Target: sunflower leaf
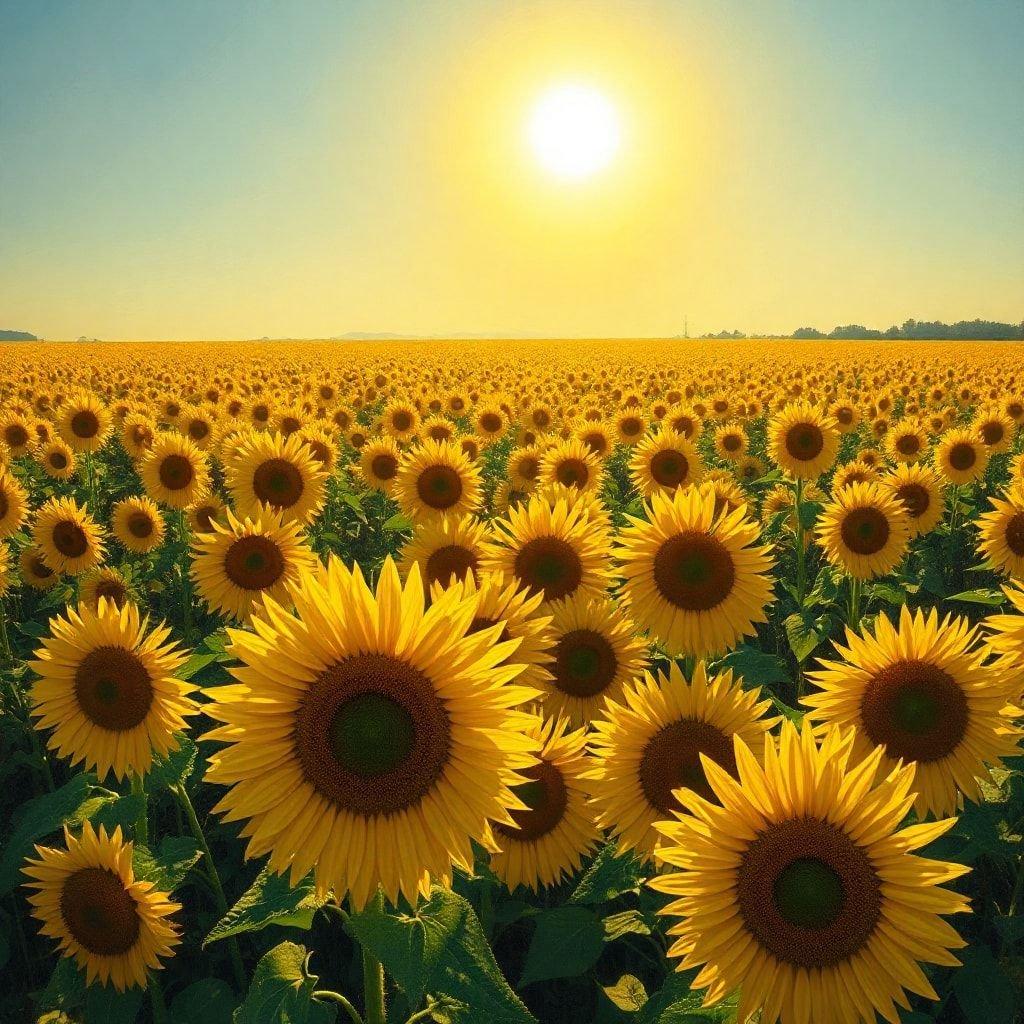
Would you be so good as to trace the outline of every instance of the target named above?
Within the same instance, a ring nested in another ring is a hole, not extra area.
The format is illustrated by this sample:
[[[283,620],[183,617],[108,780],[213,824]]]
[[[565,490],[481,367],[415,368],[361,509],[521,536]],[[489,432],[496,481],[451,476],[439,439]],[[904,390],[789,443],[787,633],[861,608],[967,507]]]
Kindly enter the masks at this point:
[[[190,837],[169,836],[163,839],[158,852],[137,844],[133,852],[133,866],[136,876],[153,883],[159,890],[171,893],[182,884],[191,869],[202,857],[202,852],[197,842]]]
[[[196,745],[191,738],[183,734],[178,734],[179,745],[167,755],[154,754],[153,765],[147,779],[147,788],[151,791],[156,788],[169,788],[185,783],[192,773],[198,752]]]
[[[965,1019],[971,1024],[989,1024],[996,1021],[1009,1021],[1014,1019],[1015,994],[1012,982],[987,947],[975,944],[957,952],[964,965],[953,974],[952,987]]]
[[[593,905],[609,901],[616,898],[624,893],[636,890],[639,884],[640,872],[640,864],[632,854],[617,856],[615,843],[608,843],[600,850],[567,902],[571,904]]]
[[[233,1012],[238,1002],[238,998],[227,983],[217,978],[205,978],[191,984],[176,995],[169,1008],[169,1024],[192,1024],[197,1021],[201,1021],[205,1024],[231,1024]]]
[[[261,930],[269,925],[310,929],[317,910],[325,904],[326,897],[316,895],[312,873],[292,888],[286,874],[276,874],[265,867],[252,885],[203,940],[203,947],[230,936]]]
[[[547,910],[537,916],[535,929],[518,986],[521,989],[536,982],[583,975],[595,965],[603,950],[605,939],[605,931],[600,919],[593,911],[581,906],[564,906]]]
[[[336,1019],[336,1005],[314,1001],[313,994],[318,978],[307,971],[308,954],[304,947],[290,942],[283,942],[266,953],[258,963],[244,1001],[233,1014],[233,1024],[329,1024]]]
[[[816,649],[824,638],[824,634],[818,630],[816,618],[806,611],[792,614],[784,621],[785,629],[791,650],[799,663],[803,664]]]
[[[992,607],[1002,606],[1007,600],[1004,594],[998,589],[981,588],[962,592],[948,596],[945,600],[966,603],[979,604]]]

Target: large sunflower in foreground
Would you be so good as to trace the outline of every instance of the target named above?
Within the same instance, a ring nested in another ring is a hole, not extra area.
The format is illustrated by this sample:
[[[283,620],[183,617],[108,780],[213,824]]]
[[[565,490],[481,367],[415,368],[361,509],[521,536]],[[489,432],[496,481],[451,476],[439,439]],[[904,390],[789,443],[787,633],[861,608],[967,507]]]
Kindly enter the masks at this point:
[[[790,477],[801,479],[815,479],[831,467],[837,456],[840,435],[838,425],[832,417],[807,402],[801,401],[786,406],[768,423],[768,455]]]
[[[578,594],[550,604],[552,641],[550,653],[553,659],[549,667],[551,678],[543,686],[543,705],[546,715],[566,716],[574,726],[584,725],[600,715],[607,699],[621,699],[623,688],[643,672],[646,665],[646,643],[636,636],[636,626],[611,598]]]
[[[834,492],[832,500],[820,513],[816,530],[817,538],[829,561],[840,570],[860,580],[869,579],[889,573],[901,562],[907,550],[911,531],[908,514],[903,504],[890,489],[878,483],[853,483]]]
[[[702,755],[736,775],[732,736],[739,734],[759,756],[768,730],[779,720],[764,716],[771,707],[771,700],[759,701],[760,688],[745,690],[729,670],[709,678],[702,661],[695,666],[692,682],[686,681],[677,663],[671,663],[668,674],[646,675],[635,687],[626,689],[624,702],[608,702],[605,718],[593,722],[592,747],[597,758],[589,775],[598,826],[608,829],[622,850],[636,849],[649,858],[660,840],[654,825],[681,808],[677,793],[683,786],[714,800],[702,762]]]
[[[177,746],[176,733],[185,728],[185,716],[197,713],[197,707],[189,695],[196,687],[174,676],[188,658],[170,639],[170,628],[160,625],[147,632],[147,624],[134,604],[127,603],[121,608],[101,598],[95,611],[83,603],[50,620],[50,636],[43,639],[30,666],[39,677],[32,687],[31,696],[37,729],[53,729],[47,744],[61,756],[95,770],[102,779],[111,771],[119,780],[129,773],[143,774],[151,767],[154,752],[164,755]]]
[[[511,811],[515,827],[499,823],[493,827],[493,837],[501,852],[490,855],[490,867],[512,892],[519,884],[537,891],[541,886],[554,885],[578,871],[584,858],[592,852],[600,835],[587,805],[587,789],[584,776],[591,762],[586,752],[586,730],[571,731],[568,719],[545,719],[537,714],[525,731],[540,744],[538,764],[523,771],[527,781],[514,789],[528,809]]]
[[[935,609],[926,617],[921,610],[913,615],[904,605],[897,628],[882,614],[872,630],[859,635],[847,629],[845,646],[835,645],[841,661],[821,660],[822,669],[808,676],[822,691],[803,698],[809,721],[854,728],[857,754],[864,757],[876,746],[883,750],[885,766],[914,762],[917,766],[914,806],[920,816],[953,814],[961,804],[960,793],[975,801],[981,798],[979,780],[988,777],[987,765],[998,765],[1002,757],[1015,755],[1022,732],[1012,724],[1017,709],[1009,705],[1009,680],[999,668],[985,665],[989,651],[977,641],[977,630],[964,618],[948,617],[940,621]]]
[[[80,507],[74,498],[51,498],[37,511],[32,530],[33,540],[49,568],[55,572],[76,575],[100,563],[104,556],[104,545],[101,530],[85,507]]]
[[[425,521],[417,526],[411,538],[401,551],[398,566],[403,579],[407,578],[414,563],[418,563],[424,587],[428,593],[435,582],[447,587],[453,576],[460,581],[477,574],[486,549],[486,542],[491,533],[487,523],[469,515],[458,517],[441,517]]]
[[[649,434],[634,448],[629,464],[630,477],[642,496],[649,497],[656,492],[671,491],[698,482],[703,475],[704,469],[700,456],[692,443],[683,435],[667,428],[655,434]]]
[[[6,471],[0,465],[0,539],[9,537],[21,527],[28,515],[28,496],[26,490],[14,476]]]
[[[428,891],[432,880],[449,881],[453,865],[472,864],[471,839],[486,845],[488,820],[512,826],[510,811],[527,809],[510,788],[527,780],[518,771],[534,765],[537,742],[524,733],[525,716],[515,709],[538,694],[513,682],[520,670],[515,663],[500,667],[516,646],[499,641],[500,625],[470,633],[479,602],[453,586],[427,608],[417,567],[403,587],[391,558],[385,562],[374,594],[357,568],[350,570],[334,557],[328,564],[289,589],[298,614],[290,615],[269,597],[252,619],[256,633],[230,630],[230,652],[243,664],[232,671],[238,684],[219,688],[207,713],[224,724],[206,736],[229,744],[211,756],[207,780],[231,786],[216,808],[228,820],[248,819],[242,831],[250,858],[268,854],[271,870],[290,873],[293,883],[314,868],[317,888],[362,908],[381,886],[392,904],[403,894],[411,903]]]
[[[268,595],[287,606],[287,586],[312,569],[317,558],[305,543],[300,524],[292,520],[282,522],[281,516],[265,508],[241,521],[228,509],[226,527],[213,521],[210,531],[198,534],[193,538],[191,575],[198,593],[212,610],[245,623],[262,595]]]
[[[190,439],[178,433],[169,431],[158,435],[141,459],[138,472],[149,497],[159,503],[175,509],[183,509],[193,504],[208,489],[210,481],[206,456]]]
[[[698,657],[724,651],[755,631],[755,623],[766,621],[765,609],[772,599],[771,561],[767,547],[756,545],[759,527],[746,516],[745,506],[716,516],[714,492],[694,487],[651,496],[647,522],[627,515],[630,525],[622,530],[617,553],[625,580],[623,592],[634,620],[665,646],[670,655],[684,654]]]
[[[1005,669],[1011,689],[1011,695],[1020,696],[1024,689],[1024,583],[1015,580],[1012,584],[1003,588],[1006,597],[1013,606],[1014,611],[1008,614],[998,614],[990,616],[985,620],[989,643],[994,651],[1001,656],[1001,667]]]
[[[480,471],[456,443],[427,440],[404,455],[400,463],[393,494],[404,512],[415,522],[441,516],[459,516],[476,511],[482,496]]]
[[[1019,486],[1009,492],[1005,499],[994,497],[990,499],[992,510],[978,517],[977,523],[980,534],[979,547],[984,554],[999,570],[1019,579],[1024,579],[1024,487]]]
[[[65,851],[36,845],[37,859],[29,859],[22,870],[31,880],[24,885],[35,890],[29,898],[34,916],[42,923],[41,933],[57,941],[60,954],[71,958],[85,971],[87,985],[97,981],[112,984],[116,990],[147,986],[147,972],[162,967],[161,958],[169,957],[180,940],[169,917],[181,908],[167,893],[156,890],[151,882],[136,879],[132,865],[133,843],[123,841],[119,825],[110,836],[101,824],[97,833],[86,819],[79,839],[64,827]]]
[[[563,497],[550,503],[544,494],[532,496],[525,505],[509,509],[505,518],[495,523],[495,536],[482,565],[482,569],[503,572],[508,579],[514,578],[532,594],[542,593],[545,602],[559,600],[579,592],[598,597],[605,592],[611,579],[609,560],[610,539],[606,530],[591,519],[584,500],[571,504]]]
[[[285,437],[277,433],[250,431],[240,437],[238,445],[226,462],[226,484],[238,513],[244,516],[256,514],[265,505],[285,519],[293,519],[305,525],[316,516],[324,500],[326,474],[298,434]]]
[[[778,740],[767,738],[762,765],[738,736],[733,749],[739,781],[709,758],[703,762],[715,804],[692,791],[678,792],[686,811],[658,826],[665,838],[658,858],[678,870],[654,877],[650,886],[675,898],[661,912],[678,920],[668,931],[675,938],[668,955],[680,958],[679,970],[701,968],[691,986],[706,990],[705,1006],[739,991],[736,1019],[744,1022],[759,1009],[762,1024],[852,1024],[876,1021],[876,1013],[897,1024],[897,1005],[909,1008],[905,989],[930,999],[939,998],[918,963],[957,966],[951,951],[967,944],[941,916],[970,911],[966,897],[940,887],[969,871],[965,866],[921,858],[913,853],[948,831],[956,819],[898,827],[911,803],[915,768],[910,764],[876,780],[882,752],[877,749],[861,762],[852,757],[849,737],[831,729],[818,746],[809,726],[800,733],[787,721]]]

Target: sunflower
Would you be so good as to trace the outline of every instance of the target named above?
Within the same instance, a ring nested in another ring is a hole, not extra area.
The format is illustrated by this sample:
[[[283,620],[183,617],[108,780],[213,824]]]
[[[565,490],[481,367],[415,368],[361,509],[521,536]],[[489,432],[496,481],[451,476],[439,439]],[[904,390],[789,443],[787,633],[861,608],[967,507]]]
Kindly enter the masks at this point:
[[[209,487],[209,473],[206,457],[191,440],[176,432],[164,432],[155,438],[152,445],[141,459],[139,473],[147,494],[155,501],[175,509],[183,509],[195,503]]]
[[[644,416],[634,409],[626,409],[616,415],[614,424],[617,440],[624,444],[634,445],[640,442],[643,438],[647,429],[647,423]]]
[[[923,458],[926,452],[928,442],[926,430],[919,423],[904,421],[892,428],[885,434],[884,448],[891,459],[897,462],[908,463],[916,462]]]
[[[1018,581],[1012,581],[1010,585],[1003,587],[1004,594],[1013,607],[1014,613],[990,615],[985,621],[989,643],[995,653],[1000,656],[1000,668],[1005,670],[1016,695],[1020,695],[1024,681],[1024,584]]]
[[[351,571],[333,556],[328,564],[289,589],[298,614],[290,617],[271,598],[254,618],[256,633],[230,630],[230,653],[243,664],[232,671],[239,684],[216,689],[217,701],[204,710],[224,725],[206,736],[229,744],[211,756],[207,780],[232,786],[216,807],[229,820],[248,819],[241,834],[248,839],[247,857],[269,855],[270,870],[290,873],[293,883],[314,869],[317,889],[361,909],[381,886],[392,904],[403,894],[413,905],[434,879],[450,880],[453,865],[472,864],[471,839],[495,850],[487,840],[488,820],[514,826],[510,811],[529,809],[510,788],[527,780],[517,772],[534,764],[537,741],[524,734],[525,715],[515,709],[537,692],[512,683],[520,666],[497,667],[514,651],[514,643],[498,642],[499,626],[470,633],[478,601],[451,587],[427,609],[417,567],[403,588],[395,564],[387,558],[374,594],[356,567]]]
[[[526,728],[526,734],[539,743],[538,764],[522,771],[527,780],[514,790],[528,809],[511,811],[514,827],[499,823],[493,827],[493,840],[502,850],[490,856],[490,868],[511,892],[521,885],[536,891],[543,886],[555,885],[578,871],[584,859],[594,851],[600,834],[594,824],[587,802],[587,789],[584,776],[590,764],[586,749],[587,736],[584,729],[571,731],[568,719],[547,719],[535,714]]]
[[[947,617],[940,622],[937,611],[912,613],[904,606],[896,629],[885,615],[878,615],[873,631],[858,635],[847,628],[846,647],[835,645],[840,661],[821,660],[822,670],[808,675],[821,691],[803,699],[809,721],[854,728],[857,756],[866,756],[876,745],[884,751],[883,771],[901,763],[917,763],[915,807],[919,816],[955,814],[961,804],[960,793],[975,801],[982,798],[978,780],[989,776],[985,764],[999,766],[1000,758],[1015,755],[1022,732],[1013,726],[1012,716],[1020,710],[1008,705],[1009,681],[1001,670],[984,666],[989,650],[977,642],[977,630],[964,618]]]
[[[702,494],[710,494],[714,499],[716,517],[728,512],[732,512],[741,509],[746,510],[748,497],[728,471],[724,469],[713,469],[708,472],[696,486]]]
[[[989,459],[989,451],[974,432],[960,428],[955,428],[948,431],[943,435],[935,452],[935,463],[938,470],[945,478],[955,485],[962,485],[971,483],[984,475]]]
[[[223,500],[213,492],[207,492],[191,506],[187,511],[189,529],[195,533],[205,533],[213,530],[213,523],[224,523],[227,508]]]
[[[0,542],[0,598],[1,600],[10,588],[13,582],[13,577],[9,550],[6,544]]]
[[[100,449],[105,442],[111,427],[111,413],[97,395],[90,391],[82,391],[73,395],[61,405],[57,426],[61,436],[77,453],[91,453]]]
[[[509,457],[507,469],[507,474],[512,487],[526,491],[532,490],[537,486],[541,470],[541,450],[535,445],[513,449]]]
[[[993,510],[980,516],[977,522],[980,533],[979,547],[987,559],[995,565],[998,570],[1018,579],[1024,579],[1024,486],[1009,491],[1005,500],[994,497],[990,499]]]
[[[41,446],[35,456],[45,472],[51,479],[66,480],[73,476],[76,468],[76,462],[73,450],[66,442],[59,438],[54,438]]]
[[[414,522],[440,516],[460,516],[476,510],[482,497],[480,471],[455,444],[437,442],[428,440],[406,453],[401,459],[394,489],[394,496],[402,509]]]
[[[499,572],[483,572],[477,577],[469,573],[461,582],[453,582],[447,586],[437,582],[432,585],[430,595],[432,603],[441,598],[446,590],[458,588],[463,596],[477,595],[478,607],[468,632],[473,633],[502,624],[499,641],[516,640],[519,646],[501,664],[515,663],[523,669],[516,679],[517,685],[540,689],[550,680],[551,650],[554,640],[550,624],[552,618],[541,610],[543,594],[531,594],[514,579],[508,580]]]
[[[587,421],[576,428],[575,435],[598,459],[603,459],[610,455],[613,449],[613,440],[611,432],[608,426],[602,422]]]
[[[293,520],[282,521],[280,515],[265,507],[241,521],[228,509],[226,526],[211,522],[211,531],[197,534],[192,541],[193,560],[190,573],[198,592],[212,611],[246,623],[253,611],[260,607],[261,596],[270,595],[279,604],[288,606],[287,587],[315,566],[316,558],[301,535],[301,525]]]
[[[673,406],[668,411],[663,419],[664,429],[670,430],[695,443],[703,429],[703,424],[701,419],[694,410],[683,406]]]
[[[154,442],[157,435],[156,425],[150,417],[140,414],[133,414],[126,417],[121,427],[121,443],[127,454],[134,459],[139,459],[147,452]]]
[[[675,939],[668,956],[680,958],[679,970],[701,968],[691,986],[707,990],[703,1003],[710,1006],[738,989],[737,1020],[745,1021],[759,1009],[762,1024],[855,1024],[876,1019],[876,1011],[893,1023],[899,1019],[895,1003],[907,1008],[904,988],[931,999],[938,998],[917,962],[957,966],[951,951],[966,944],[939,915],[969,911],[967,898],[939,886],[968,872],[968,867],[921,858],[911,853],[947,832],[954,819],[897,829],[910,803],[915,768],[909,765],[877,779],[880,749],[861,762],[852,761],[849,738],[832,729],[818,745],[809,726],[801,733],[787,721],[778,740],[767,738],[762,766],[740,737],[733,745],[738,781],[708,757],[703,764],[716,804],[693,792],[678,792],[686,811],[657,826],[665,838],[658,859],[680,871],[661,873],[647,884],[674,899],[660,913],[679,919],[668,931]]]
[[[382,425],[384,433],[398,441],[406,441],[412,439],[416,434],[420,424],[420,415],[413,404],[403,401],[393,401],[384,409]]]
[[[471,515],[457,517],[440,517],[417,524],[411,538],[402,550],[398,567],[403,580],[408,578],[413,565],[418,563],[421,577],[425,590],[429,593],[435,582],[446,588],[454,576],[459,582],[469,577],[476,578],[486,550],[486,542],[491,533],[488,525]]]
[[[984,444],[990,455],[1007,451],[1011,446],[1016,430],[1016,425],[1013,419],[1000,409],[993,407],[980,412],[975,418],[972,424],[976,437]]]
[[[854,403],[846,400],[840,400],[833,403],[829,409],[829,414],[835,421],[840,434],[848,434],[856,431],[861,419],[860,411]]]
[[[26,520],[28,513],[28,496],[26,490],[14,476],[0,467],[0,539],[8,537],[15,533]]]
[[[716,454],[722,459],[729,462],[738,462],[747,452],[749,445],[749,440],[745,431],[741,425],[733,423],[716,428],[714,436],[714,446]]]
[[[506,517],[495,524],[495,536],[482,565],[483,569],[503,572],[508,578],[515,578],[532,594],[542,593],[545,603],[562,599],[578,592],[598,596],[605,592],[610,582],[611,572],[608,562],[610,539],[606,528],[593,520],[584,500],[572,505],[565,497],[550,502],[544,493],[531,497],[524,505],[509,509]]]
[[[181,908],[164,892],[156,890],[152,882],[135,879],[133,867],[133,843],[124,843],[119,825],[109,837],[102,824],[97,833],[87,819],[77,840],[65,824],[64,830],[65,851],[36,845],[37,860],[29,859],[22,870],[31,880],[24,884],[34,891],[29,899],[35,917],[42,923],[42,934],[57,941],[60,954],[72,958],[86,974],[86,983],[111,983],[118,992],[133,987],[147,987],[147,972],[162,967],[161,959],[171,956],[180,939],[169,917]]]
[[[630,478],[643,497],[648,498],[655,493],[664,491],[668,492],[699,482],[704,472],[702,461],[694,445],[683,436],[668,427],[656,434],[650,434],[634,447],[629,464]]]
[[[541,484],[560,484],[565,487],[591,492],[599,491],[603,475],[601,461],[581,440],[575,438],[562,441],[548,448],[541,459],[539,473]]]
[[[604,718],[593,722],[592,748],[597,757],[589,776],[597,823],[617,839],[620,851],[637,850],[645,857],[652,857],[659,840],[655,825],[680,809],[679,788],[687,788],[713,800],[701,755],[735,776],[737,767],[733,755],[733,736],[738,735],[759,755],[767,732],[779,720],[764,717],[771,706],[771,699],[759,700],[760,688],[745,690],[729,670],[708,678],[704,663],[698,661],[689,684],[674,661],[667,675],[646,673],[636,686],[625,689],[625,702],[609,701]]]
[[[854,483],[833,493],[832,501],[823,508],[818,520],[816,536],[828,559],[835,567],[859,580],[869,579],[889,573],[901,562],[907,550],[910,537],[910,518],[902,501],[889,489],[878,483]]]
[[[209,410],[190,405],[183,408],[176,422],[177,429],[201,450],[205,451],[210,448],[215,436],[215,418]]]
[[[391,436],[382,436],[367,443],[360,451],[357,473],[369,488],[389,494],[393,491],[398,471],[400,453],[397,442]]]
[[[271,429],[286,437],[298,432],[302,429],[305,423],[305,414],[301,408],[290,404],[275,407],[271,423]]]
[[[743,637],[754,634],[756,623],[766,621],[765,607],[772,599],[771,562],[767,547],[756,545],[758,526],[746,516],[745,507],[716,516],[714,494],[703,489],[689,488],[669,495],[653,494],[648,507],[648,522],[628,515],[630,525],[622,529],[617,555],[622,563],[623,595],[636,622],[664,645],[670,655],[684,654],[698,657],[727,650]]]
[[[8,448],[10,458],[15,459],[28,454],[35,440],[30,417],[15,410],[9,410],[0,414],[0,437]]]
[[[837,468],[833,476],[832,485],[832,493],[836,492],[855,483],[876,483],[880,478],[878,470],[873,466],[857,458]]]
[[[624,687],[641,674],[646,665],[646,643],[637,638],[634,624],[611,599],[578,593],[548,606],[552,616],[550,678],[543,686],[543,711],[550,716],[567,716],[573,726],[585,725],[600,714],[607,699],[619,699]]]
[[[423,420],[421,427],[421,436],[437,441],[453,441],[457,435],[457,429],[454,423],[442,416],[432,415]]]
[[[144,774],[151,767],[154,751],[164,756],[179,744],[175,734],[185,728],[185,717],[199,710],[189,695],[197,687],[174,677],[188,657],[170,639],[170,628],[160,625],[147,632],[147,622],[132,602],[119,607],[101,597],[96,611],[83,603],[50,620],[50,636],[44,639],[30,666],[39,676],[30,693],[38,729],[54,729],[47,742],[51,749],[103,777],[112,771],[119,780],[129,773]]]
[[[768,455],[789,476],[802,479],[814,479],[829,469],[836,459],[839,443],[839,429],[835,420],[806,401],[799,401],[786,406],[768,423]]]
[[[919,463],[898,465],[893,471],[879,479],[882,486],[889,489],[903,505],[908,515],[911,538],[928,533],[941,521],[944,510],[944,482],[929,465]]]
[[[99,601],[102,597],[120,609],[130,598],[128,585],[121,571],[110,567],[98,567],[85,571],[78,580],[78,599],[95,612],[98,606]]]
[[[19,556],[19,568],[22,579],[34,589],[41,591],[51,590],[59,581],[59,576],[45,562],[41,549],[34,544],[23,548]]]
[[[135,553],[144,554],[154,550],[162,544],[165,533],[165,525],[158,506],[149,498],[132,496],[117,502],[112,509],[112,528],[115,537],[124,548]]]
[[[32,529],[33,541],[40,550],[47,566],[55,572],[76,575],[100,563],[104,557],[104,544],[101,531],[85,507],[79,507],[74,498],[51,498],[37,511]]]
[[[287,519],[293,519],[303,524],[309,523],[317,515],[324,499],[326,475],[299,436],[294,434],[286,438],[277,433],[257,432],[244,436],[225,467],[226,483],[238,515],[249,516],[257,514],[263,505]]]
[[[504,433],[508,425],[504,411],[497,405],[493,403],[488,403],[476,410],[473,417],[472,428],[477,434],[486,439],[495,440]]]
[[[747,455],[737,460],[735,471],[737,479],[744,482],[749,483],[759,479],[767,473],[768,468],[765,462],[757,456]]]

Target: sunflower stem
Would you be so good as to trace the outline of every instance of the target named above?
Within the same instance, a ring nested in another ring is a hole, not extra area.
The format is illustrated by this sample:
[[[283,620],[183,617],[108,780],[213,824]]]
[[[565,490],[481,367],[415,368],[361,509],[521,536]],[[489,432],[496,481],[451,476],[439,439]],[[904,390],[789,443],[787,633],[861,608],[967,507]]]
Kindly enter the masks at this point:
[[[795,520],[797,577],[796,584],[799,609],[803,608],[806,592],[806,557],[804,541],[804,531],[801,512],[802,508],[803,484],[802,478],[797,478],[795,488]]]
[[[313,992],[313,1000],[324,1000],[336,1002],[343,1007],[353,1024],[364,1024],[363,1019],[351,1002],[345,997],[339,993],[329,990],[317,990]]]
[[[386,1024],[385,997],[385,978],[383,965],[364,944],[362,950],[364,994],[364,1014],[366,1024]],[[370,905],[374,912],[384,914],[384,901],[383,892],[379,888]]]
[[[5,663],[13,661],[13,657],[8,634],[6,618],[6,604],[2,597],[0,597],[0,649]]]
[[[152,1011],[152,1016],[154,1024],[166,1024],[167,1018],[167,1013],[161,985],[154,973],[150,973],[148,979],[148,986]]]
[[[149,833],[148,824],[148,797],[146,792],[142,775],[134,772],[131,776],[131,794],[142,798],[142,803],[134,827],[134,836],[137,843],[148,846]]]
[[[181,575],[183,613],[184,619],[183,625],[186,638],[190,638],[192,630],[192,601],[191,580],[189,570],[189,530],[185,511],[179,508],[176,512],[176,528],[177,538],[182,548],[181,562],[178,564]]]
[[[190,798],[184,785],[180,783],[172,788],[186,814],[190,828],[203,853],[206,870],[213,888],[219,914],[222,918],[228,911],[227,902],[216,864]],[[247,991],[248,982],[236,937],[229,935],[227,942],[236,984],[240,993]]]
[[[862,589],[861,581],[853,576],[849,576],[849,603],[848,624],[851,629],[856,630],[860,621],[860,608]]]

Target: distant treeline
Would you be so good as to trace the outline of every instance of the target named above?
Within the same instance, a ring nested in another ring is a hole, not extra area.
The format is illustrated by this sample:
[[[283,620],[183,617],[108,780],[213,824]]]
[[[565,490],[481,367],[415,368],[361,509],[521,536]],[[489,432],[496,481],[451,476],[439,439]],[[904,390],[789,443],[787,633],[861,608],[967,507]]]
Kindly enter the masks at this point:
[[[827,333],[812,327],[800,327],[788,335],[768,335],[758,334],[748,335],[739,331],[726,331],[704,334],[702,338],[711,339],[778,338],[851,340],[856,339],[898,340],[903,339],[952,340],[1015,340],[1024,339],[1024,322],[1013,324],[996,322],[978,319],[947,324],[939,321],[918,321],[911,319],[898,326],[894,325],[885,330],[877,330],[854,324],[836,327]]]

